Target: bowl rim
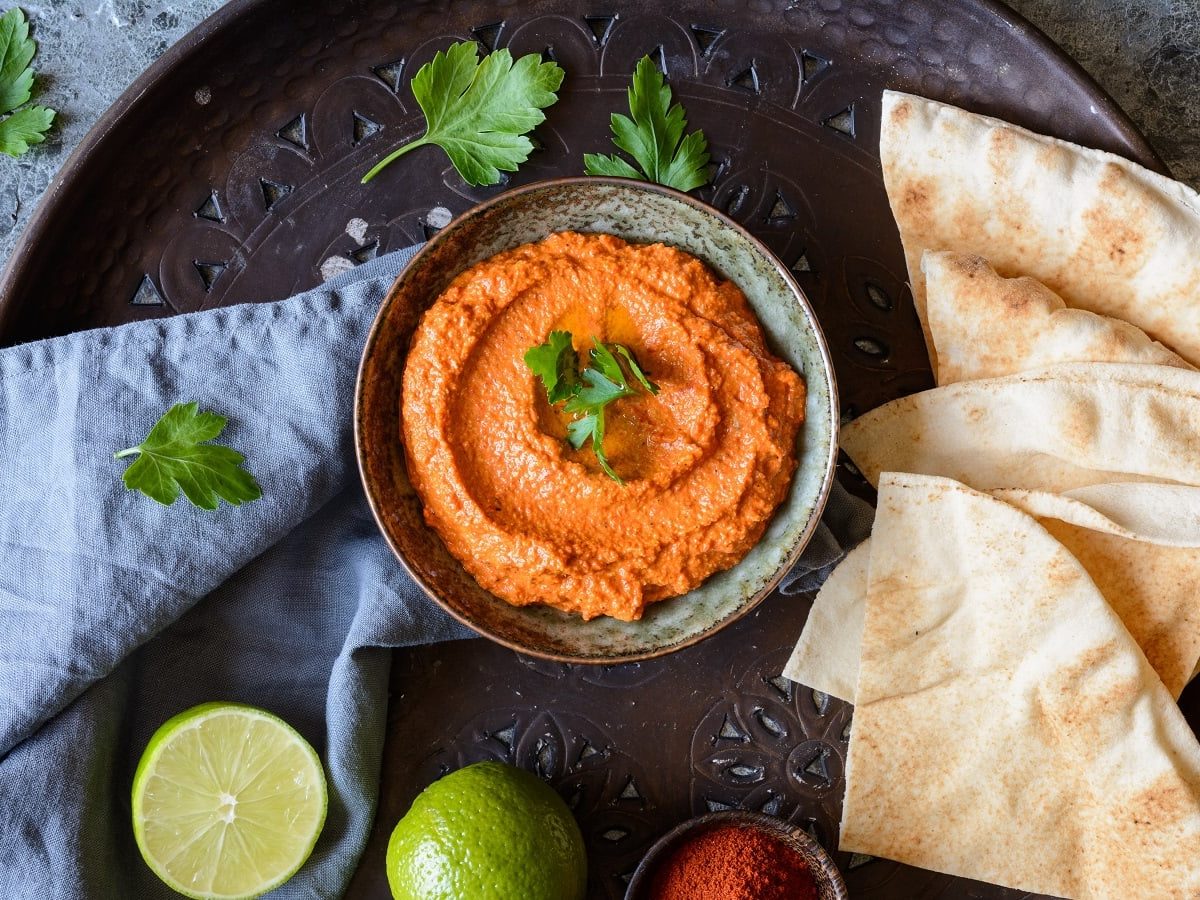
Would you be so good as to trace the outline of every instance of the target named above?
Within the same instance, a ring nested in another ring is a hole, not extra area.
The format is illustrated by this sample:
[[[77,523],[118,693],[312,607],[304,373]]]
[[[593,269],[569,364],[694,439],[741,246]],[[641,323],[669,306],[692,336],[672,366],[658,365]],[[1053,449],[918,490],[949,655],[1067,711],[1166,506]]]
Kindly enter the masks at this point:
[[[634,871],[623,900],[650,900],[648,892],[655,869],[668,853],[697,833],[723,826],[753,828],[785,841],[790,840],[802,845],[820,864],[812,869],[820,891],[820,900],[848,900],[849,894],[843,875],[830,854],[820,843],[801,827],[787,821],[756,811],[732,809],[706,813],[682,821],[657,839],[645,852]]]
[[[769,596],[806,549],[820,523],[832,489],[838,457],[840,419],[837,381],[827,339],[808,297],[786,265],[764,243],[721,210],[682,191],[656,183],[621,177],[583,175],[549,178],[507,189],[463,211],[427,240],[397,274],[381,302],[364,344],[355,381],[353,411],[354,448],[359,475],[374,521],[396,559],[422,592],[453,618],[477,634],[523,655],[555,662],[589,665],[609,665],[650,660],[682,650],[714,635],[748,615]],[[736,610],[704,630],[664,647],[609,656],[576,656],[522,645],[463,615],[444,600],[411,565],[386,528],[381,500],[376,494],[368,474],[363,422],[363,403],[367,370],[387,312],[407,271],[440,245],[463,222],[523,194],[581,185],[601,185],[656,193],[685,204],[718,220],[763,256],[783,279],[811,325],[824,374],[829,397],[830,431],[821,482],[809,519],[792,548],[768,581]]]

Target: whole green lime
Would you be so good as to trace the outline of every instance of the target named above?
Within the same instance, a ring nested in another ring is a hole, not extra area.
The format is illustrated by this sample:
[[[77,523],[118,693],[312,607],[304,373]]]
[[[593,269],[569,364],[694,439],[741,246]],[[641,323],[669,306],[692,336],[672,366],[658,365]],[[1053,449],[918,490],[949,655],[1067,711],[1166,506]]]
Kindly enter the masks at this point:
[[[586,861],[582,835],[569,809],[555,791],[532,774],[499,762],[481,762],[450,773],[425,789],[392,831],[386,861],[389,882],[394,900],[583,900],[586,888]]]

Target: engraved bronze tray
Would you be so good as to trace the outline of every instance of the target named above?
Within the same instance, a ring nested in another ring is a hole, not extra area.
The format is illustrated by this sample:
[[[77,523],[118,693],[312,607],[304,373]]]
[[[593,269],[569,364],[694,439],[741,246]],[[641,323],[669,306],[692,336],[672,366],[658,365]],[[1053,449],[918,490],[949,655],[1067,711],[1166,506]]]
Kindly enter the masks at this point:
[[[424,127],[407,83],[416,69],[454,38],[555,58],[568,72],[561,99],[535,134],[539,148],[512,184],[581,172],[583,152],[609,150],[608,114],[623,108],[628,75],[643,53],[655,58],[713,150],[712,185],[697,192],[759,235],[794,271],[817,311],[831,346],[846,412],[853,413],[932,385],[898,239],[883,190],[877,153],[880,93],[885,86],[909,90],[1123,155],[1161,171],[1162,163],[1124,115],[1080,69],[1023,19],[993,0],[536,0],[434,0],[400,3],[387,0],[234,0],[164,55],[102,118],[51,186],[0,283],[0,341],[11,343],[98,326],[253,300],[276,299],[319,283],[323,274],[420,241],[461,210],[502,188],[470,189],[435,149],[414,152],[366,187],[357,178],[377,159]],[[642,853],[656,837],[689,815],[732,807],[760,810],[803,824],[827,846],[835,848],[851,707],[781,679],[780,672],[808,612],[808,596],[775,594],[746,618],[708,641],[658,660],[613,667],[578,667],[529,659],[482,640],[396,651],[380,813],[350,897],[387,897],[383,858],[387,834],[417,792],[441,772],[484,757],[508,759],[550,778],[576,812],[590,848],[592,898],[619,898]],[[871,859],[838,854],[853,896],[867,898],[1017,898],[1024,894]],[[1182,703],[1196,722],[1195,694]]]

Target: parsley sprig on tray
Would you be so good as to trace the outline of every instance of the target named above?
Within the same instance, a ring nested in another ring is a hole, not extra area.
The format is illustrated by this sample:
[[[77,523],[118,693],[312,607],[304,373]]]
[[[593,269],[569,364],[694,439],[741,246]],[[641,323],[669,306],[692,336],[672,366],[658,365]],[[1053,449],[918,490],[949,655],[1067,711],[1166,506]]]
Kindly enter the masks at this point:
[[[641,169],[636,168],[618,155],[585,154],[585,171],[590,175],[602,175],[642,179],[689,192],[709,181],[707,168],[710,157],[706,136],[698,130],[686,135],[687,120],[682,105],[672,102],[672,92],[649,56],[644,56],[637,65],[627,95],[632,118],[618,114],[611,115],[611,128],[615,145],[629,154]]]
[[[433,144],[442,148],[463,180],[474,187],[499,183],[502,171],[513,172],[528,158],[534,146],[526,134],[546,119],[542,109],[554,104],[565,73],[555,62],[543,61],[538,54],[526,54],[515,61],[507,49],[496,50],[479,60],[476,43],[462,41],[436,53],[434,59],[420,68],[412,81],[412,91],[426,118],[426,132],[419,138],[390,153],[361,178],[365,184],[396,159],[417,147]]]
[[[659,387],[646,376],[630,349],[620,344],[606,344],[594,338],[588,366],[580,372],[578,355],[570,331],[553,331],[546,342],[527,351],[523,359],[532,372],[541,380],[551,405],[565,402],[564,411],[577,416],[567,426],[567,440],[577,450],[589,442],[602,469],[614,482],[624,483],[611,466],[603,447],[606,423],[606,409],[612,402],[639,394],[639,387],[650,394],[658,394]]]

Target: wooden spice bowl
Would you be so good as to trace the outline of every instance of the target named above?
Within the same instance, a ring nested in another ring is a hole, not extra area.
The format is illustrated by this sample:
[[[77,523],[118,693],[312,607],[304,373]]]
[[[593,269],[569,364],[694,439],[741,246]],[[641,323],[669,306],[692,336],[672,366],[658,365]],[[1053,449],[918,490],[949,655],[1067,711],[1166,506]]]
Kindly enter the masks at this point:
[[[650,892],[657,867],[686,842],[707,831],[722,827],[733,827],[755,829],[777,839],[797,853],[806,862],[816,881],[818,900],[848,900],[849,893],[841,873],[829,855],[819,843],[800,827],[761,813],[733,810],[704,814],[683,822],[658,839],[645,854],[634,873],[625,895],[625,900],[652,900]]]

